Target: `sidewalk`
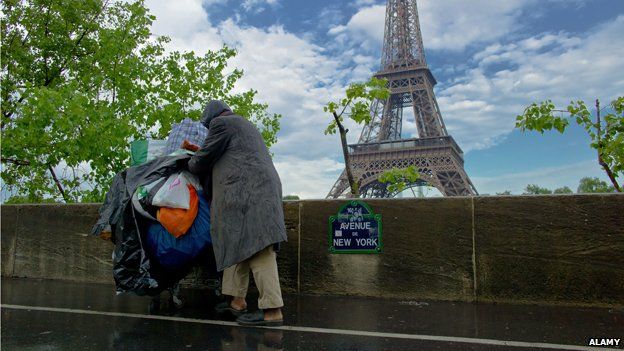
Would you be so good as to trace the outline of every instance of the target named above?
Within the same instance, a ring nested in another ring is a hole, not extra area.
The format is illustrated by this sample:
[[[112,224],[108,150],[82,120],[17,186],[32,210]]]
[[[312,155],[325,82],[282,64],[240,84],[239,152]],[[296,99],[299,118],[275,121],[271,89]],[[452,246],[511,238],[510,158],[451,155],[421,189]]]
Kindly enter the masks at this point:
[[[115,296],[113,286],[25,279],[2,279],[2,350],[28,349],[95,350],[364,350],[462,350],[599,349],[587,347],[589,338],[624,338],[624,310],[588,308],[523,306],[422,301],[410,301],[317,296],[285,296],[285,326],[277,329],[241,328],[230,320],[225,321],[211,311],[215,301],[200,291],[185,291],[186,305],[181,311],[162,311],[155,314],[148,313],[148,299],[131,296]]]

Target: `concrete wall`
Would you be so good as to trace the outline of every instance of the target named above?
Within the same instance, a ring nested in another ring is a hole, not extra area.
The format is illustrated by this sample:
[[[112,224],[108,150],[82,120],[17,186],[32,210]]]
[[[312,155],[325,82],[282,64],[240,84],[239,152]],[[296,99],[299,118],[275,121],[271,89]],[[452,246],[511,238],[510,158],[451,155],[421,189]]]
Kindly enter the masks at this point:
[[[289,242],[283,245],[278,261],[283,290],[290,293],[341,295],[418,299],[615,306],[624,306],[624,195],[609,194],[605,195],[579,195],[375,200],[365,201],[383,217],[384,252],[379,255],[338,255],[329,253],[327,239],[328,217],[336,213],[346,201],[334,200],[286,201],[284,205]],[[2,276],[61,279],[90,282],[112,282],[110,257],[113,246],[108,242],[88,236],[91,225],[96,221],[98,205],[1,205]],[[199,276],[195,275],[186,282],[191,285],[201,285]]]
[[[49,205],[4,205],[0,206],[1,220],[1,266],[2,276],[59,279],[90,282],[112,281],[112,267],[111,256],[113,247],[112,243],[97,239],[88,234],[98,217],[97,212],[100,205]]]

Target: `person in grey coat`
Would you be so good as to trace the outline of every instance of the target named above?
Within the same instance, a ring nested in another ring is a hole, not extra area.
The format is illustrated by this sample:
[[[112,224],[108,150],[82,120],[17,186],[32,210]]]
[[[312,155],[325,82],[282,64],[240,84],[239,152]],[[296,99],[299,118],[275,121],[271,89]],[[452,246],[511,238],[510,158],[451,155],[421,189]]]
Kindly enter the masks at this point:
[[[244,118],[233,113],[225,103],[215,100],[209,102],[203,113],[201,122],[208,128],[208,135],[202,146],[191,159],[188,164],[189,171],[200,176],[207,195],[212,198],[211,209],[211,234],[218,271],[223,271],[222,293],[232,297],[231,301],[216,306],[219,313],[228,311],[237,316],[239,324],[252,325],[281,325],[283,319],[281,309],[283,305],[277,269],[275,246],[287,240],[283,212],[281,183],[261,134],[253,124]],[[260,293],[258,304],[259,310],[253,313],[246,313],[246,297],[250,269]]]

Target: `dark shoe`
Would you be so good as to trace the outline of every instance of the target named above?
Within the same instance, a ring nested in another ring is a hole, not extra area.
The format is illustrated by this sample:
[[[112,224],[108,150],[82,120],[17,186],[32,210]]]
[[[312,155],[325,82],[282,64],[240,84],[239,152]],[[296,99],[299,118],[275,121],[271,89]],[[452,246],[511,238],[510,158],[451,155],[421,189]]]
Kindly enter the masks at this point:
[[[248,309],[239,310],[232,307],[231,306],[229,301],[225,301],[220,303],[215,306],[215,311],[220,314],[228,312],[235,316],[236,317],[238,317],[246,313]]]
[[[254,326],[283,326],[283,320],[264,320],[264,310],[258,310],[250,313],[246,313],[240,316],[236,321],[239,325]]]

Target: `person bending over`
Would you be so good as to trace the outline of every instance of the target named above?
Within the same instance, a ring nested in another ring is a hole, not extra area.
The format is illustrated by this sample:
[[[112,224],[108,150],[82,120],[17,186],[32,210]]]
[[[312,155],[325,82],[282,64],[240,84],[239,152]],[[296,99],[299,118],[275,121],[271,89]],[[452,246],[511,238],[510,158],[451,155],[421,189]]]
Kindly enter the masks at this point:
[[[191,159],[188,165],[189,171],[201,177],[205,191],[212,197],[211,210],[211,234],[218,271],[223,271],[222,294],[230,296],[230,300],[216,306],[218,312],[230,312],[238,317],[237,322],[244,325],[281,325],[283,321],[282,308],[283,304],[276,260],[276,252],[280,243],[287,240],[282,203],[282,189],[280,180],[262,136],[253,123],[234,113],[225,103],[213,99],[207,105],[202,115],[202,122],[208,129],[208,134],[202,146]],[[248,313],[246,299],[250,270],[259,289],[258,311]]]

